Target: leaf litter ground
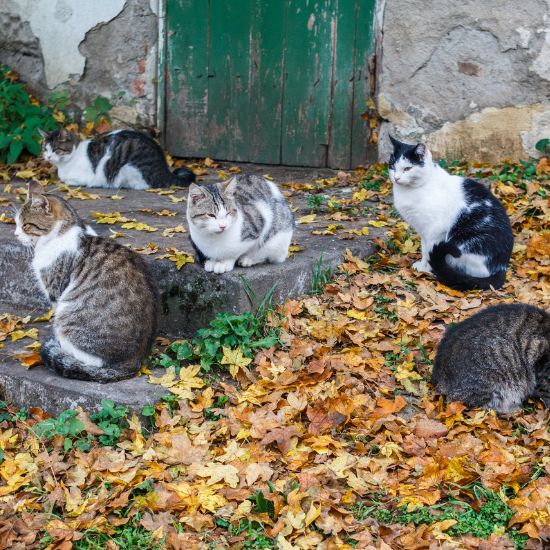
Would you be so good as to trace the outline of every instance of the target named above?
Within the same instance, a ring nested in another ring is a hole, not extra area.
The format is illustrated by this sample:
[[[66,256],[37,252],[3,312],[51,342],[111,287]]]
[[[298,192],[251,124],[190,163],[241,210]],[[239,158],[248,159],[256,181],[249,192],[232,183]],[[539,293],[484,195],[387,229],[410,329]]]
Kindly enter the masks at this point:
[[[525,302],[547,308],[550,301],[550,247],[548,163],[452,164],[449,170],[492,180],[494,191],[506,205],[517,237],[508,281],[500,291],[459,293],[411,270],[420,242],[391,207],[391,189],[382,165],[319,182],[288,184],[285,189],[308,191],[311,212],[298,221],[342,238],[362,238],[372,227],[383,228],[386,237],[378,239],[379,253],[369,258],[355,258],[350,252],[327,285],[328,274],[320,269],[313,294],[282,304],[267,316],[281,343],[255,353],[218,342],[212,352],[225,374],[217,377],[216,363],[208,373],[193,362],[190,343],[184,358],[174,359],[164,375],[150,380],[163,385],[171,392],[156,408],[147,406],[141,419],[107,402],[99,413],[68,411],[54,419],[35,407],[18,411],[5,404],[0,414],[0,548],[283,548],[363,548],[382,549],[451,548],[546,548],[550,539],[550,414],[537,402],[528,402],[522,411],[504,418],[437,398],[429,384],[431,363],[444,328],[493,303]],[[37,338],[25,325],[31,320],[0,314],[0,339]],[[368,215],[371,221],[351,230],[344,223]],[[354,188],[345,198],[332,192],[342,186]],[[37,352],[31,343],[27,368]],[[197,168],[206,170],[214,164],[208,159]]]

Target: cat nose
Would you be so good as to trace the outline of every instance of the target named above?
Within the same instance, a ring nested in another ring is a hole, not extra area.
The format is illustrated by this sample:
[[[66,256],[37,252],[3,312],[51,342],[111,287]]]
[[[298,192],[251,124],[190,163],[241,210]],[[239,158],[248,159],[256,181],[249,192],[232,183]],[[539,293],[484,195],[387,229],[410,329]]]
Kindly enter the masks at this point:
[[[223,231],[226,227],[226,225],[224,224],[219,224],[220,231],[221,230]]]

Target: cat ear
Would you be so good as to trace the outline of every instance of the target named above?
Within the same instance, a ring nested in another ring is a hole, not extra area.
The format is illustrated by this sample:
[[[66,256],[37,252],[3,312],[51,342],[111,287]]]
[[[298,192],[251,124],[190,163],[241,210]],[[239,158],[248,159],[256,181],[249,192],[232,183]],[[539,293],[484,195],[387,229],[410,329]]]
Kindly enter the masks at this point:
[[[415,148],[415,152],[419,158],[424,159],[426,155],[427,151],[427,148],[425,144],[421,143],[419,143]]]
[[[389,138],[391,142],[394,147],[394,149],[397,149],[401,144],[401,142],[396,139],[390,135],[389,134]]]
[[[61,140],[65,140],[69,138],[71,135],[71,133],[63,128],[61,128],[61,129],[59,132],[59,137]]]
[[[189,188],[189,192],[188,199],[193,205],[206,196],[204,190],[198,185],[194,183],[192,183]]]
[[[48,135],[49,135],[48,132],[45,131],[40,128],[38,128],[38,132],[40,135],[44,140],[47,139]]]
[[[28,186],[28,199],[34,207],[42,208],[48,212],[50,211],[50,206],[49,202],[47,198],[44,194],[44,190],[42,186],[35,182],[31,182]]]
[[[236,190],[237,184],[237,179],[238,178],[234,177],[222,183],[221,186],[223,193],[229,196],[234,194]]]

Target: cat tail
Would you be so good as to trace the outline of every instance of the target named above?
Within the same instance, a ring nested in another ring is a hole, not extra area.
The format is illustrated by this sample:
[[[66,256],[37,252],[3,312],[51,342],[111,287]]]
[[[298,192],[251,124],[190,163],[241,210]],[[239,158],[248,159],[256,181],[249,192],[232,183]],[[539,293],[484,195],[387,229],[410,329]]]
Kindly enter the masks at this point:
[[[112,382],[130,377],[136,374],[139,369],[140,365],[120,364],[115,366],[103,365],[101,366],[85,364],[63,350],[56,338],[52,337],[42,344],[40,351],[40,355],[43,365],[47,368],[66,378],[76,379],[103,383]]]
[[[506,273],[504,270],[500,270],[488,277],[477,277],[469,275],[449,264],[446,258],[448,254],[458,259],[463,254],[455,244],[448,242],[440,242],[434,246],[430,253],[429,262],[433,273],[438,281],[453,289],[462,291],[467,290],[499,288],[504,284]]]
[[[194,172],[184,167],[174,169],[172,173],[177,180],[176,185],[185,186],[189,185],[197,180]]]

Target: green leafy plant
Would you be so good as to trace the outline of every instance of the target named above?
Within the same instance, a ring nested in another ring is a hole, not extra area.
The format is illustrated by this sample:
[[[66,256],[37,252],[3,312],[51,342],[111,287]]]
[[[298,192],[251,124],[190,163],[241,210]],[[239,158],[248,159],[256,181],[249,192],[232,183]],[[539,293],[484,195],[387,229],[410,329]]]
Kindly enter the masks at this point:
[[[210,323],[208,327],[198,330],[192,341],[176,341],[169,346],[164,354],[160,354],[154,361],[155,365],[167,368],[172,366],[178,368],[181,361],[199,361],[203,370],[208,371],[215,365],[220,365],[223,355],[223,348],[240,349],[244,357],[252,358],[258,350],[269,348],[280,343],[279,336],[280,332],[278,327],[268,326],[268,315],[273,312],[271,304],[275,287],[272,287],[260,304],[255,314],[251,312],[246,312],[241,314],[219,313]],[[251,300],[255,301],[252,295]],[[252,292],[249,288],[247,292]]]
[[[327,199],[324,195],[318,194],[308,194],[306,201],[307,201],[307,205],[309,209],[315,212],[319,210],[327,203]]]
[[[128,409],[121,405],[117,405],[111,400],[102,400],[101,404],[101,408],[98,412],[91,415],[90,419],[98,425],[105,433],[98,437],[101,444],[105,446],[111,446],[116,444],[121,436],[121,432],[128,427],[127,417]]]
[[[23,85],[15,79],[14,74],[5,66],[0,66],[0,161],[9,165],[14,164],[23,152],[27,151],[34,155],[38,156],[41,152],[39,128],[45,130],[54,130],[57,125],[50,108],[39,103],[31,97]]]
[[[550,152],[550,138],[544,138],[540,140],[535,144],[535,148],[539,151],[543,153],[547,153]]]
[[[179,366],[179,361],[186,361],[199,360],[202,368],[206,371],[210,370],[214,364],[219,364],[223,356],[223,348],[240,349],[245,357],[252,357],[257,350],[268,348],[275,345],[280,341],[277,328],[266,328],[260,317],[249,312],[237,315],[226,313],[219,314],[212,320],[207,328],[199,329],[192,343],[186,342],[176,342],[167,348],[167,354],[163,354],[158,358],[157,363],[164,367]]]
[[[109,113],[113,106],[108,99],[102,96],[98,96],[90,105],[88,105],[84,111],[84,118],[86,122],[92,122],[95,128],[103,121],[110,122]]]

